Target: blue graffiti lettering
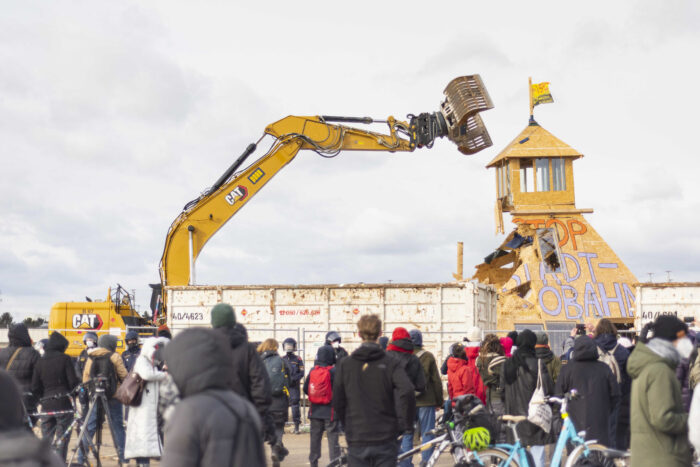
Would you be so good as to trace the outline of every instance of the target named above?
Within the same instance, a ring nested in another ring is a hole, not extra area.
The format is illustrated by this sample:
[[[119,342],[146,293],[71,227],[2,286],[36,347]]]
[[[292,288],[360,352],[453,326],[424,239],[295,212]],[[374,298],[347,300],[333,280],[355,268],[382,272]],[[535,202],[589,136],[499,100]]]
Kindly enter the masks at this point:
[[[563,301],[564,301],[565,312],[567,319],[575,319],[577,320],[581,318],[583,313],[583,309],[579,303],[577,303],[578,293],[574,287],[567,285],[561,286],[562,292]],[[578,313],[573,316],[569,314],[569,308],[572,307],[576,309]],[[572,294],[572,296],[567,298],[566,291],[570,291]]]
[[[556,288],[549,286],[545,286],[540,290],[538,300],[539,304],[543,311],[548,314],[552,316],[558,316],[561,312],[562,300],[559,292]],[[548,308],[545,304],[544,300],[544,296],[546,292],[550,292],[554,295],[557,300],[557,304],[555,308]]]
[[[581,273],[581,269],[577,259],[573,256],[567,253],[562,253],[564,267],[562,268],[565,279],[567,283],[573,282],[579,279]],[[566,260],[568,259],[572,261],[576,268],[576,272],[575,276],[571,277],[569,273],[568,266]]]
[[[591,262],[591,258],[597,258],[597,254],[595,253],[591,253],[579,252],[578,255],[580,257],[586,258],[586,260],[591,279],[593,283],[597,283],[596,277]]]
[[[586,316],[590,316],[590,307],[592,306],[596,307],[594,313],[599,317],[603,317],[603,311],[595,289],[591,283],[586,283],[585,287],[584,298],[584,308]]]
[[[602,302],[605,316],[608,317],[612,315],[609,308],[609,303],[617,303],[620,310],[621,316],[626,317],[627,313],[625,307],[624,298],[619,283],[613,283],[615,295],[608,296],[605,290],[604,284],[600,283],[599,282],[598,287]]]

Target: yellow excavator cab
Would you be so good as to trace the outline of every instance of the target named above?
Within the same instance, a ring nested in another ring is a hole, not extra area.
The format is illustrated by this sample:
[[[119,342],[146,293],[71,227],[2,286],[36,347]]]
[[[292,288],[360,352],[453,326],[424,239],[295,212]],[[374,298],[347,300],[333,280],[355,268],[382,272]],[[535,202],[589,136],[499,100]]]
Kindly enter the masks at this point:
[[[133,307],[133,297],[120,286],[119,285],[114,293],[109,289],[106,301],[65,302],[56,303],[52,306],[49,321],[49,333],[59,332],[70,342],[66,354],[72,357],[77,357],[84,348],[83,340],[87,332],[91,331],[96,333],[99,337],[106,334],[114,335],[118,339],[117,352],[121,353],[126,349],[124,340],[127,329],[133,329],[144,337],[154,335],[155,329],[152,324],[138,314]]]

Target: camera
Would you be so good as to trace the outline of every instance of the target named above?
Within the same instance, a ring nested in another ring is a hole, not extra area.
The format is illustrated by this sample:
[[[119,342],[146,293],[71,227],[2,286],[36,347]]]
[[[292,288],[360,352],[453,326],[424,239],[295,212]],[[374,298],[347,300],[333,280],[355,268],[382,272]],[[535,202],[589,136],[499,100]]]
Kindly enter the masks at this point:
[[[683,319],[684,323],[689,324],[693,323],[695,320],[695,318],[693,317],[684,317]]]
[[[585,324],[576,324],[577,335],[585,335],[586,332],[586,328]]]

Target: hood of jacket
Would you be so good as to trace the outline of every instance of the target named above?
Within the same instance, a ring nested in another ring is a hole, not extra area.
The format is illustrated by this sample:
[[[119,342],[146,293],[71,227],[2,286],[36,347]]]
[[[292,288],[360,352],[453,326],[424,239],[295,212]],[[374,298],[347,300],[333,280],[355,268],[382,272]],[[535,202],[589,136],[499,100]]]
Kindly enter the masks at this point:
[[[409,333],[411,340],[415,347],[422,347],[423,343],[422,335],[421,331],[417,329],[412,329]]]
[[[261,359],[263,359],[264,360],[273,356],[279,356],[278,352],[276,351],[269,350],[262,352],[260,355]]]
[[[153,357],[156,351],[160,348],[164,347],[169,341],[169,339],[162,337],[150,337],[143,340],[140,355],[147,359],[151,363],[153,363]]]
[[[224,389],[228,388],[230,368],[232,364],[231,352],[225,339],[219,334],[210,329],[196,328],[190,328],[179,333],[165,348],[163,352],[168,367],[168,371],[183,397],[191,396],[209,389]]]
[[[479,356],[480,348],[477,346],[466,346],[464,349],[467,356],[470,362],[475,362],[476,358]]]
[[[100,336],[98,340],[98,347],[106,349],[112,352],[116,352],[118,341],[117,337],[112,335],[106,334],[107,335]]]
[[[407,353],[412,353],[414,349],[413,342],[408,338],[402,338],[404,339],[393,340],[388,344],[387,349],[393,351],[397,351]]]
[[[594,341],[590,337],[586,336],[580,336],[574,341],[573,359],[577,361],[587,361],[598,360],[599,355],[597,347]]]
[[[24,323],[18,323],[10,326],[8,333],[8,339],[11,346],[22,347],[31,346],[31,339],[29,335],[28,329]]]
[[[0,404],[0,432],[5,432],[24,427],[24,421],[21,394],[16,382],[4,369],[0,369],[0,401],[3,401]]]
[[[354,351],[351,355],[353,359],[365,362],[374,361],[378,360],[386,355],[384,351],[378,343],[371,343],[367,342],[362,344],[359,348]]]
[[[448,371],[453,372],[457,371],[460,368],[468,365],[468,362],[462,359],[453,357],[449,357],[447,361],[447,363]]]
[[[55,351],[59,352],[64,353],[68,346],[69,342],[63,335],[58,332],[54,331],[50,336],[47,343],[45,347],[45,351]]]
[[[535,350],[535,354],[537,358],[542,360],[546,363],[548,363],[552,361],[554,357],[554,355],[549,346],[545,346],[541,347],[536,346]]]
[[[616,346],[618,342],[615,336],[611,334],[601,334],[594,338],[595,343],[602,349],[606,352],[612,350]]]
[[[336,357],[334,349],[328,345],[324,345],[319,348],[317,352],[317,356],[315,361],[315,365],[320,366],[330,366],[334,365],[336,361]]]
[[[215,328],[214,331],[223,335],[228,339],[231,348],[236,348],[248,342],[248,337],[246,328],[240,323],[236,323],[233,327],[225,327]]]
[[[638,342],[630,356],[627,362],[627,372],[634,380],[640,375],[645,367],[651,364],[661,362],[667,365],[673,370],[675,371],[677,365],[674,362],[671,353],[666,357],[661,356],[657,351],[652,350],[650,346],[655,339],[653,339],[646,344]]]

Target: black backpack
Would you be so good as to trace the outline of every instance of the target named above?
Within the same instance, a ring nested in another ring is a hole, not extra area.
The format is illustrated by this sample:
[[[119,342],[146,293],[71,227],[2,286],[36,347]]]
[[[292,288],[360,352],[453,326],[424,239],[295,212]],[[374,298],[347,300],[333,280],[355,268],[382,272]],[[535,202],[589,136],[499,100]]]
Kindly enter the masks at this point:
[[[104,383],[105,394],[108,399],[112,398],[118,386],[118,381],[115,367],[110,358],[112,354],[111,352],[107,354],[99,356],[88,356],[93,361],[90,370],[90,378],[93,379],[99,377],[107,379]]]
[[[288,375],[286,374],[284,362],[277,354],[264,359],[264,363],[269,376],[271,387],[271,392],[273,396],[278,396],[284,394],[288,394]]]

